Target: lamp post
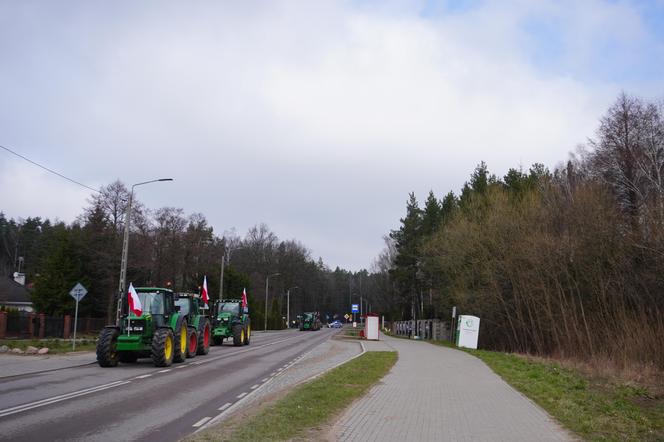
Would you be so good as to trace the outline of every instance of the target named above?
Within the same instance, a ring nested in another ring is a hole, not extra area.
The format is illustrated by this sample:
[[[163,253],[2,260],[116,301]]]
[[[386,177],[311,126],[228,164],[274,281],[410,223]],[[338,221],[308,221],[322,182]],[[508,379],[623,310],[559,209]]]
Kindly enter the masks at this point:
[[[223,287],[224,271],[225,265],[230,265],[230,260],[231,250],[234,250],[230,246],[226,246],[223,254],[222,255],[221,266],[220,281],[219,300],[223,299]],[[236,250],[244,249],[246,247],[238,247],[234,249]]]
[[[267,275],[266,280],[265,304],[264,325],[264,329],[266,332],[267,328],[268,306],[268,300],[269,282],[269,278],[273,276],[278,276],[281,274],[279,273],[275,273]]]
[[[289,308],[290,302],[289,304],[290,290],[292,289],[296,289],[300,288],[298,286],[294,286],[287,289],[287,328],[290,328],[290,306]]]
[[[118,305],[116,315],[116,324],[119,324],[122,308],[122,297],[126,290],[126,275],[128,251],[129,235],[133,200],[134,188],[138,186],[156,182],[169,181],[173,181],[173,178],[162,178],[138,183],[132,185],[127,209],[125,217],[125,223],[121,264],[121,269],[118,290]]]

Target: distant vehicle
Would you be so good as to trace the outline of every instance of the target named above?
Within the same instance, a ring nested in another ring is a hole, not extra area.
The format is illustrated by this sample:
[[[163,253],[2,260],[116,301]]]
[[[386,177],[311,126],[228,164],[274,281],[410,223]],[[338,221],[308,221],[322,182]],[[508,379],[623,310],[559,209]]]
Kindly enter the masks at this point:
[[[300,331],[311,330],[315,331],[320,330],[321,326],[320,316],[318,312],[305,312],[300,318],[300,328],[299,326]]]
[[[330,327],[333,328],[342,328],[343,326],[343,325],[340,321],[336,320],[331,323],[330,322]]]

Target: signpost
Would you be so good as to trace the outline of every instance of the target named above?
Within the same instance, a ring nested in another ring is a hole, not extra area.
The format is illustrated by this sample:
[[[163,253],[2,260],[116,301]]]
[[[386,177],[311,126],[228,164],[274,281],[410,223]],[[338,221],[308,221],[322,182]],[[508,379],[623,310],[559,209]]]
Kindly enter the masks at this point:
[[[75,316],[74,330],[73,345],[73,350],[75,350],[76,338],[78,309],[79,301],[84,298],[87,293],[87,290],[79,281],[72,289],[69,293],[76,301]]]

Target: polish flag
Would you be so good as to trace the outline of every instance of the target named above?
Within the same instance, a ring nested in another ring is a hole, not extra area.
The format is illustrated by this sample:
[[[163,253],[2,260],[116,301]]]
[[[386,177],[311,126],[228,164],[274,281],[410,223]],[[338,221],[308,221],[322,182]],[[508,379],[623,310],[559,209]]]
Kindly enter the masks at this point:
[[[247,307],[248,305],[246,290],[246,288],[243,289],[242,300],[242,307],[243,309]]]
[[[205,274],[204,278],[202,290],[202,299],[205,305],[207,305],[209,299],[208,294],[207,281],[206,276]]]
[[[131,282],[128,291],[128,297],[129,307],[132,313],[137,316],[142,316],[142,306],[139,297]]]

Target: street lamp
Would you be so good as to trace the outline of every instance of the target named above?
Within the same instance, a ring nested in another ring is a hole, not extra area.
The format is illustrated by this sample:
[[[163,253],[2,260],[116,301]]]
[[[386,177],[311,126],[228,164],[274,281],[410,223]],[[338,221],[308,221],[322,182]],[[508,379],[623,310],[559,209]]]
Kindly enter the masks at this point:
[[[267,327],[268,307],[268,298],[269,282],[269,278],[273,276],[278,276],[281,274],[279,273],[275,273],[267,275],[266,280],[265,304],[264,327],[264,330],[267,331]]]
[[[298,286],[294,286],[287,289],[287,328],[290,328],[290,311],[289,304],[290,290],[292,289],[296,289],[300,288]]]
[[[223,255],[222,253],[221,268],[220,281],[219,300],[223,299],[223,287],[224,271],[225,265],[230,265],[230,260],[231,252],[232,248],[230,246],[226,246]],[[233,250],[236,250],[244,249],[247,247],[237,247]],[[228,256],[228,258],[225,257]]]
[[[121,263],[121,270],[118,290],[119,298],[116,316],[116,324],[118,324],[120,319],[122,308],[122,297],[126,290],[126,275],[128,251],[130,224],[133,200],[134,188],[138,186],[156,182],[169,181],[173,181],[173,178],[163,178],[137,183],[132,185],[127,209],[125,217],[125,225],[123,241],[123,245]]]

